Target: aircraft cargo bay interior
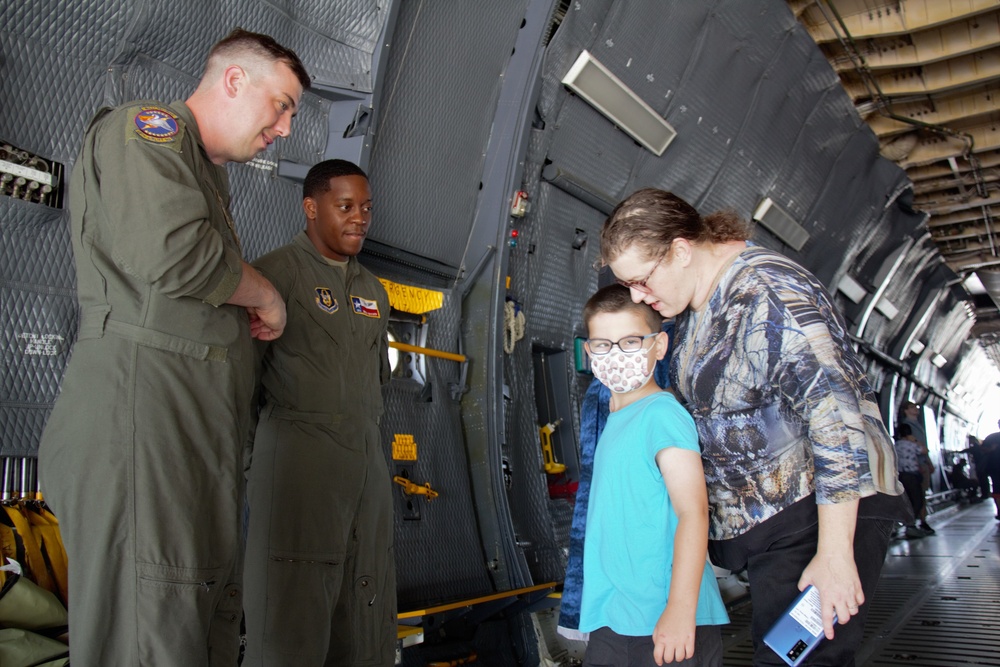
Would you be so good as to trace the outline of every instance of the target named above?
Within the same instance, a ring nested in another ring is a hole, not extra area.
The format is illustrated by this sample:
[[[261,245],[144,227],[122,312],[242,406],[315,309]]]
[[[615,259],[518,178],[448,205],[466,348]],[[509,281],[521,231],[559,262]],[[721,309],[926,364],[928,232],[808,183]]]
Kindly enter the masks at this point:
[[[998,665],[1000,568],[1000,0],[208,0],[5,0],[0,3],[0,482],[0,665],[455,665],[706,664]]]

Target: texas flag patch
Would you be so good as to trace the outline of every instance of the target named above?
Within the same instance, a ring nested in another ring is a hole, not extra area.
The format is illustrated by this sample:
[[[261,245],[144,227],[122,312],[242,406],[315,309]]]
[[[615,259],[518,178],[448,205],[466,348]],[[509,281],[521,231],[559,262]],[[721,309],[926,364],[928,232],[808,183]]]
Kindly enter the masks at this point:
[[[380,317],[379,307],[377,301],[365,299],[364,298],[352,295],[351,298],[352,306],[355,313],[369,317],[376,318]]]

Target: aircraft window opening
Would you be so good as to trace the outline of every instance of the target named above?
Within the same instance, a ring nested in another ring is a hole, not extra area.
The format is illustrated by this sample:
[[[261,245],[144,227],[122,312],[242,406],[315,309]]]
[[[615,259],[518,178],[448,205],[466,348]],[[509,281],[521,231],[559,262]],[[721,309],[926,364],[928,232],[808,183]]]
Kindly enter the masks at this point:
[[[415,381],[421,385],[426,384],[427,373],[426,366],[426,355],[409,351],[403,351],[389,347],[389,353],[390,365],[392,369],[390,376],[394,379]],[[427,322],[418,322],[401,319],[390,318],[388,335],[389,341],[419,347],[425,347],[427,336]]]

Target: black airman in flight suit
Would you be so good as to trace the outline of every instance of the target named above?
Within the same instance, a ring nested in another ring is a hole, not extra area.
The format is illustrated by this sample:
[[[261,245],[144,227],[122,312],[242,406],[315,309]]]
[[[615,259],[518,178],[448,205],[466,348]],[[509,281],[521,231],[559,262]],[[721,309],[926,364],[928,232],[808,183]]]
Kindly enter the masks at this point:
[[[262,350],[261,389],[263,400],[248,477],[250,513],[246,559],[246,603],[247,647],[243,666],[312,665],[394,665],[396,609],[391,483],[377,427],[383,410],[381,385],[390,379],[387,352],[388,298],[384,287],[357,259],[371,219],[371,197],[367,176],[354,163],[331,159],[312,167],[303,186],[307,229],[286,246],[259,259],[254,265],[273,282],[287,302],[288,325],[281,339],[257,345]]]

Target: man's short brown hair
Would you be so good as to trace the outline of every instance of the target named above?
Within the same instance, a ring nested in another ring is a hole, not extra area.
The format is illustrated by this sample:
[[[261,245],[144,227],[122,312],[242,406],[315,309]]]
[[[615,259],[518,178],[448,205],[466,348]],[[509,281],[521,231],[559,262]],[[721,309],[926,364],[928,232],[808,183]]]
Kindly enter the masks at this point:
[[[251,32],[238,27],[214,45],[210,51],[206,63],[206,73],[216,61],[234,59],[240,56],[249,56],[272,62],[281,62],[287,65],[295,75],[304,91],[311,87],[311,80],[303,64],[295,52],[281,45],[271,37],[264,34]]]

